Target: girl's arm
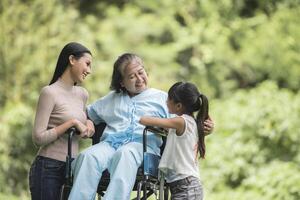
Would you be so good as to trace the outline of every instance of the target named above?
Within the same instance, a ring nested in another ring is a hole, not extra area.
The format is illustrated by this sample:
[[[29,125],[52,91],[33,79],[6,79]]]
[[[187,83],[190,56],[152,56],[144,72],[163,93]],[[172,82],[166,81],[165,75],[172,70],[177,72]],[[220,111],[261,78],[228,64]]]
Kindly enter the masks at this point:
[[[169,128],[176,129],[176,135],[180,136],[181,135],[183,134],[185,127],[185,122],[183,118],[182,117],[166,118],[148,117],[141,117],[139,122],[144,125],[147,126],[156,126],[164,128]]]

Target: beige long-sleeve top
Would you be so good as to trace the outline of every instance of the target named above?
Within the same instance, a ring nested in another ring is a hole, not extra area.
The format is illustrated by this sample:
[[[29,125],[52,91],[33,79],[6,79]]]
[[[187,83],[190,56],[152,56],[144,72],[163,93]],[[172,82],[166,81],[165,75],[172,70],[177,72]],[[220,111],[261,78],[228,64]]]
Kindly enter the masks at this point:
[[[38,153],[38,155],[51,158],[62,161],[66,161],[68,137],[67,134],[63,134],[59,138],[54,128],[58,126],[71,119],[75,118],[85,124],[87,119],[86,112],[86,104],[88,97],[88,92],[84,88],[77,86],[73,86],[67,85],[59,79],[59,80],[52,84],[44,87],[41,91],[40,96],[38,102],[34,125],[32,135],[33,140],[36,145],[40,146]],[[77,154],[78,150],[78,137],[74,136],[72,142],[72,153],[73,157]]]

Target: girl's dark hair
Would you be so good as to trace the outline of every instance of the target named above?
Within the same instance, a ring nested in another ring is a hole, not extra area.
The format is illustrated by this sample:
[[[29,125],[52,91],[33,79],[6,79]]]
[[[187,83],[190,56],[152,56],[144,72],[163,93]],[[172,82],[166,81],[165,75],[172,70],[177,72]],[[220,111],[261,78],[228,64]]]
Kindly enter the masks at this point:
[[[125,88],[121,86],[121,82],[123,78],[123,75],[122,75],[125,68],[126,67],[134,60],[141,64],[143,67],[143,62],[141,58],[137,55],[132,53],[125,53],[118,57],[114,64],[112,78],[110,86],[110,89],[116,91],[116,93],[120,93],[121,91],[126,92],[126,88]]]
[[[57,81],[60,76],[64,73],[67,68],[67,67],[69,64],[69,56],[72,55],[77,59],[81,58],[84,54],[85,53],[92,55],[89,49],[88,49],[84,46],[78,43],[74,42],[69,42],[71,43],[66,44],[63,48],[59,55],[54,73],[52,79],[49,84],[50,85]]]
[[[200,157],[203,158],[205,157],[205,142],[204,137],[205,139],[204,128],[204,121],[209,117],[208,112],[209,108],[208,104],[208,100],[206,96],[200,93],[195,85],[191,83],[187,82],[177,82],[169,89],[168,94],[168,98],[176,103],[181,103],[185,109],[186,113],[184,114],[187,114],[193,117],[193,113],[197,111],[198,111],[198,113],[195,120],[197,125],[198,131],[198,136],[199,140],[198,145],[198,149],[200,153]]]

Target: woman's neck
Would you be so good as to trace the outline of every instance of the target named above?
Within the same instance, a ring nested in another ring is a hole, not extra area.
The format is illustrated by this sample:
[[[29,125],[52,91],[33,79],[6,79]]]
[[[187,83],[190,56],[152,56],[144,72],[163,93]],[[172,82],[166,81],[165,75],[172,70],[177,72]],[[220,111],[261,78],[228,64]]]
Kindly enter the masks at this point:
[[[75,83],[67,71],[67,69],[62,75],[60,78],[61,81],[65,84],[69,86],[74,86],[75,84]]]

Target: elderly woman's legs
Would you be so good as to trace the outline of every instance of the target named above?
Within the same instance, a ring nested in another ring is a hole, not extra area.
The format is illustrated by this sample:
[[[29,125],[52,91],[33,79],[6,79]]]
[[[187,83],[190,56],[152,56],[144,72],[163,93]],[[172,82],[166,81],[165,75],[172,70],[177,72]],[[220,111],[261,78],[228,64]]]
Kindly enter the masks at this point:
[[[143,159],[143,146],[141,143],[131,142],[119,148],[114,155],[110,163],[108,169],[111,175],[111,180],[108,188],[106,193],[104,197],[105,200],[126,200],[130,199],[130,194],[134,185],[138,168],[141,164]]]
[[[90,200],[95,199],[98,184],[100,180],[103,171],[107,168],[110,161],[115,152],[114,148],[111,147],[108,143],[104,142],[100,142],[100,143],[92,146],[87,149],[78,155],[78,157],[73,161],[74,175],[74,180],[72,189],[69,198],[71,200]]]

